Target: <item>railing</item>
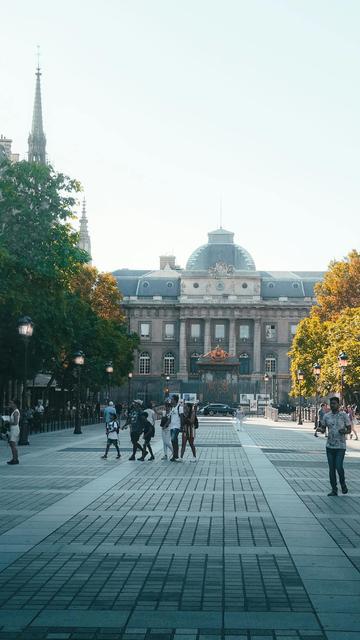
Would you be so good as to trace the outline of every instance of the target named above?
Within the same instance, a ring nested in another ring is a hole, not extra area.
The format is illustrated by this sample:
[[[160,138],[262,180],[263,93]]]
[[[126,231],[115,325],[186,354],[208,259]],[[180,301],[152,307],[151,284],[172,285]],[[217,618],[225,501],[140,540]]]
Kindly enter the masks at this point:
[[[75,412],[68,413],[66,414],[60,413],[40,416],[36,417],[36,416],[27,419],[29,434],[43,433],[55,431],[75,428]],[[85,412],[80,415],[80,425],[83,426],[91,424],[96,424],[101,422],[99,414],[92,412]]]

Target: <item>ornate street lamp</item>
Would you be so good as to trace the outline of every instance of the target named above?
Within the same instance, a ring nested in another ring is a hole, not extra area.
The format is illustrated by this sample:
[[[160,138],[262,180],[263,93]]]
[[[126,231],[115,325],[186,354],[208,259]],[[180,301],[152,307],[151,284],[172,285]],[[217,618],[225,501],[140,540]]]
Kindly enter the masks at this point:
[[[315,408],[315,430],[318,426],[318,402],[319,398],[318,391],[318,383],[321,372],[321,365],[317,363],[313,365],[313,372],[315,379],[315,389],[316,393]]]
[[[84,353],[80,350],[75,352],[73,356],[73,361],[76,368],[77,374],[77,395],[76,406],[75,423],[74,434],[82,434],[81,428],[80,411],[80,404],[81,382],[81,371],[83,364],[84,366],[85,358]]]
[[[130,410],[131,398],[131,383],[133,375],[132,372],[129,372],[128,375],[128,411]]]
[[[303,371],[299,370],[297,372],[297,378],[299,386],[299,410],[298,425],[302,425],[303,424],[302,413],[302,383],[304,379],[304,375]]]
[[[338,357],[339,365],[341,369],[341,404],[343,404],[344,400],[344,384],[345,386],[344,378],[346,369],[348,365],[348,357],[346,353],[347,352],[342,351],[339,355]]]
[[[113,373],[114,370],[112,361],[109,361],[105,366],[105,370],[107,374],[108,397],[109,401],[110,400],[111,390],[111,377]]]
[[[28,436],[28,423],[25,417],[27,398],[27,388],[28,366],[28,347],[29,341],[33,334],[34,326],[30,316],[23,316],[18,321],[18,333],[24,343],[24,359],[23,382],[21,404],[22,412],[19,445],[29,445]]]

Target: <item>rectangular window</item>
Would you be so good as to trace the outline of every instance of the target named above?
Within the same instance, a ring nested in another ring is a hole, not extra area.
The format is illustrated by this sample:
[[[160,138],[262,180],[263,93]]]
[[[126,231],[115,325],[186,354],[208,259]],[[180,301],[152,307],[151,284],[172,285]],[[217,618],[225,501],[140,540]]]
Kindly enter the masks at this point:
[[[290,327],[290,332],[292,337],[294,337],[295,334],[297,329],[297,324],[291,324]]]
[[[143,338],[149,338],[150,336],[150,324],[148,323],[141,323],[140,328],[140,336]]]
[[[200,338],[200,332],[201,328],[200,324],[191,324],[191,337],[194,338]]]
[[[266,324],[265,327],[265,336],[266,340],[274,340],[276,337],[276,326],[273,324]]]
[[[175,332],[175,328],[173,323],[166,323],[165,326],[165,338],[172,339],[174,338]]]
[[[225,325],[223,324],[216,324],[215,327],[215,339],[224,339],[225,337]]]
[[[250,335],[249,326],[250,325],[245,324],[244,325],[240,325],[240,329],[239,334],[240,339],[244,340],[248,340]]]

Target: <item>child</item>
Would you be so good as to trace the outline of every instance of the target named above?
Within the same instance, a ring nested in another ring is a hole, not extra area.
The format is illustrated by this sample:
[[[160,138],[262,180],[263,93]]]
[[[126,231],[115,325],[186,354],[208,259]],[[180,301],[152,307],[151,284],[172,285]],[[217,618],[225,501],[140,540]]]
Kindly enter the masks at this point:
[[[113,420],[106,424],[106,429],[107,441],[105,453],[102,457],[102,459],[107,459],[107,455],[109,451],[111,445],[114,445],[117,451],[117,459],[120,459],[121,456],[119,446],[118,439],[119,429],[119,425],[116,419],[116,416],[114,416]]]

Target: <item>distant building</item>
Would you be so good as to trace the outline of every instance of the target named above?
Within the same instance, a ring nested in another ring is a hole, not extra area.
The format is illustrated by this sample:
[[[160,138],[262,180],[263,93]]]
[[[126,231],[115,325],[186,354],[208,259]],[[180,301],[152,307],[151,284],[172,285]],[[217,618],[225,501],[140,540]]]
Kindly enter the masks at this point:
[[[28,162],[36,162],[46,164],[46,139],[43,128],[42,108],[41,89],[40,76],[41,78],[41,72],[39,67],[37,67],[36,74],[36,78],[35,95],[33,111],[32,126],[28,139]]]
[[[16,154],[12,153],[12,139],[7,138],[2,135],[0,135],[0,149],[3,155],[7,158],[12,162],[18,162],[19,160],[19,154]]]
[[[86,213],[86,202],[83,198],[82,211],[82,215],[80,219],[79,240],[79,245],[78,243],[79,248],[85,251],[89,254],[89,262],[91,265],[91,241],[88,229],[88,221]]]
[[[238,402],[248,394],[255,397],[265,393],[264,373],[268,374],[267,392],[275,402],[287,401],[290,385],[289,360],[288,353],[299,321],[308,315],[314,301],[314,285],[324,277],[322,272],[286,272],[258,271],[250,254],[242,247],[234,243],[234,234],[221,228],[208,234],[208,242],[197,248],[191,255],[184,270],[177,268],[174,256],[161,256],[160,269],[156,271],[120,269],[114,273],[123,296],[123,307],[128,319],[129,330],[138,333],[141,341],[136,355],[132,381],[133,392],[136,396],[160,398],[167,386],[171,391],[196,392],[202,400]]]

